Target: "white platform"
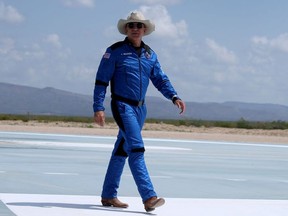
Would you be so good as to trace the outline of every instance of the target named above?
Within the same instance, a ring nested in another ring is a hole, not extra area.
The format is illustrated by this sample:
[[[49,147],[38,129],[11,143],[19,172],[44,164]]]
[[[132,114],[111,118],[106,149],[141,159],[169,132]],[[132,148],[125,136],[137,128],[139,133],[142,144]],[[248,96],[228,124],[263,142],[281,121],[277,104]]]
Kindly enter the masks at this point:
[[[110,207],[102,207],[100,203],[100,197],[94,196],[59,195],[28,194],[0,194],[1,201],[14,213],[18,216],[61,216],[65,215],[74,216],[107,216],[140,215],[147,214],[163,216],[194,216],[192,215],[199,216],[288,216],[288,200],[262,200],[218,199],[200,199],[178,198],[166,198],[166,204],[163,206],[150,213],[146,213],[140,198],[130,197],[121,197],[121,201],[129,203],[130,207],[127,209],[122,209]]]

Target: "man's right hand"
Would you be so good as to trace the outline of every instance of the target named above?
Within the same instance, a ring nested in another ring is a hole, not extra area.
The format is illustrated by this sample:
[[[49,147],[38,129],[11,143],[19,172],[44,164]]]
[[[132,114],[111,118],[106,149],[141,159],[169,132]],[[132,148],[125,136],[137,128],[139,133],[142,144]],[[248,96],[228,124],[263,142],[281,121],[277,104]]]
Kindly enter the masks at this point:
[[[105,124],[105,115],[104,111],[98,111],[94,113],[94,119],[95,123],[101,126],[104,126]]]

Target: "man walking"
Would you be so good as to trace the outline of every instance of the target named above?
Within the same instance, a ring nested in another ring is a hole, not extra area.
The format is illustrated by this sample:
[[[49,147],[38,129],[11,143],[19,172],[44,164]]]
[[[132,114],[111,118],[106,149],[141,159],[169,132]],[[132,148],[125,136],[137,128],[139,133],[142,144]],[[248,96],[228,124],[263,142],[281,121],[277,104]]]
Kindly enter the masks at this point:
[[[145,149],[143,140],[141,135],[141,131],[145,121],[146,113],[145,97],[150,79],[153,84],[164,96],[170,100],[181,110],[180,113],[185,112],[185,103],[178,96],[167,76],[162,70],[156,54],[151,48],[142,41],[142,37],[150,34],[155,30],[155,26],[150,20],[146,20],[140,12],[132,12],[127,19],[120,19],[118,23],[118,29],[120,33],[126,35],[125,40],[118,42],[107,48],[105,53],[102,58],[97,72],[94,91],[94,103],[93,105],[95,122],[101,126],[105,125],[105,115],[103,103],[105,98],[107,88],[110,82],[111,92],[111,109],[115,120],[119,128],[119,132],[115,144],[110,160],[105,178],[101,197],[101,201],[104,206],[110,206],[127,208],[128,204],[121,202],[117,197],[117,190],[119,187],[120,180],[127,157],[129,166],[141,197],[146,211],[149,212],[154,210],[165,203],[164,198],[158,198],[153,186],[145,163],[144,156]]]

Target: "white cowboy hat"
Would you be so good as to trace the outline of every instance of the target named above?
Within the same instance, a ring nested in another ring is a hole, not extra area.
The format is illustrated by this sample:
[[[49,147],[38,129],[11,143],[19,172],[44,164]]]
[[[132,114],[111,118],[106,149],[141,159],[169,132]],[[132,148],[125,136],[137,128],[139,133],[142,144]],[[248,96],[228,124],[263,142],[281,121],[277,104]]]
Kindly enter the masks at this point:
[[[117,26],[120,33],[126,35],[126,30],[125,28],[127,23],[136,22],[140,22],[144,24],[146,28],[144,35],[148,35],[152,33],[155,29],[155,24],[153,23],[149,20],[145,20],[145,19],[144,15],[140,12],[132,12],[127,18],[127,20],[123,19],[120,19]]]

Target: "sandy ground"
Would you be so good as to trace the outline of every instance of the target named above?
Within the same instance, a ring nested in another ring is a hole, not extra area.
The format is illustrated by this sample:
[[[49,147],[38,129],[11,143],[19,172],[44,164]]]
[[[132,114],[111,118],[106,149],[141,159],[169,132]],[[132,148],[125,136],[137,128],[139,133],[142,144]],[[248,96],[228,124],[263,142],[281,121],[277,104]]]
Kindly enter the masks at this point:
[[[256,130],[220,128],[212,127],[214,128],[197,127],[175,126],[164,124],[145,124],[142,133],[142,137],[157,138],[182,139],[197,140],[242,142],[263,143],[269,143],[288,144],[288,130]],[[64,134],[90,135],[101,136],[116,136],[118,132],[117,126],[114,124],[107,124],[103,127],[100,127],[94,124],[80,123],[76,123],[72,122],[70,123],[58,122],[48,123],[33,121],[26,122],[20,121],[0,121],[0,131],[25,132],[55,133]]]

